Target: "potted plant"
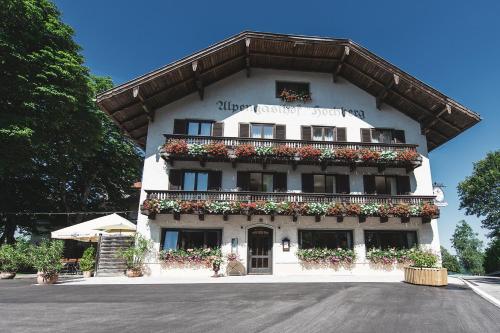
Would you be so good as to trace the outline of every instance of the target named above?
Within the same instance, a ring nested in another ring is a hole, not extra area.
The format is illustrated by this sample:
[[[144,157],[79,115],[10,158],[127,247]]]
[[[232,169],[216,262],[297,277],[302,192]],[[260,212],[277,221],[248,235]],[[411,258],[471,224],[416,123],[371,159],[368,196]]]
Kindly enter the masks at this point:
[[[404,278],[405,282],[418,285],[437,286],[447,286],[447,269],[445,268],[437,267],[438,256],[431,252],[426,250],[416,250],[411,252],[409,256],[412,263],[409,267],[404,267]]]
[[[21,263],[21,259],[19,254],[15,246],[7,244],[0,246],[0,279],[12,279],[15,277]]]
[[[92,275],[95,265],[95,251],[94,247],[90,247],[85,250],[79,263],[80,267],[80,269],[83,273],[83,278],[88,278],[92,277]]]
[[[146,239],[141,234],[136,234],[134,242],[132,246],[124,250],[122,249],[118,252],[118,256],[125,260],[127,269],[126,274],[129,277],[139,277],[143,275],[144,262],[148,253],[149,253],[152,245],[150,240]]]
[[[43,285],[57,283],[59,273],[63,266],[61,262],[61,259],[63,255],[64,246],[64,242],[60,240],[44,240],[37,246],[32,246],[30,252],[30,257],[33,267],[38,270],[37,277],[37,283]]]

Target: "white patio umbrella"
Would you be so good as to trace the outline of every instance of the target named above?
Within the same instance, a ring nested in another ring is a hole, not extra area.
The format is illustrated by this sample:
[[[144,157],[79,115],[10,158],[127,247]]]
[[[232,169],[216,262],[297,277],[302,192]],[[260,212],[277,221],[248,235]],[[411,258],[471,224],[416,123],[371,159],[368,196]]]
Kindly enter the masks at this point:
[[[116,214],[111,214],[68,227],[52,232],[50,237],[58,239],[71,239],[81,241],[86,241],[97,242],[100,234],[105,235],[123,231],[128,234],[135,232],[136,226],[126,219]]]

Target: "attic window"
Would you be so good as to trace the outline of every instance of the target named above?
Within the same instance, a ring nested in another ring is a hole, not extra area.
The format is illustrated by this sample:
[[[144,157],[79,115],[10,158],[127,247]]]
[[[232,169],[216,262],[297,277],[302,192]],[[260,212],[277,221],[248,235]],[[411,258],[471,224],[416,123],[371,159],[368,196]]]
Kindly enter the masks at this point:
[[[276,81],[276,98],[280,98],[282,101],[289,102],[299,101],[306,102],[311,100],[310,86],[309,83],[298,82]]]

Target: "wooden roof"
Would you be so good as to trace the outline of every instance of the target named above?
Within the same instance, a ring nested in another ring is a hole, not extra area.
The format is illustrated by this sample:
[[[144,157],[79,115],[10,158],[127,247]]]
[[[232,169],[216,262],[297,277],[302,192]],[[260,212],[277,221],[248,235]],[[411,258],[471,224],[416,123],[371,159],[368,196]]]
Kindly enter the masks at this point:
[[[480,116],[467,108],[348,39],[338,39],[265,33],[247,31],[229,38],[196,53],[118,86],[97,96],[97,102],[100,108],[109,114],[119,127],[141,147],[145,147],[149,119],[154,120],[154,110],[197,91],[202,99],[204,87],[242,70],[246,70],[249,76],[252,68],[266,68],[331,73],[334,81],[341,76],[375,97],[374,102],[380,108],[384,104],[390,105],[410,117],[420,122],[423,134],[427,137],[429,151],[441,145],[480,121]]]

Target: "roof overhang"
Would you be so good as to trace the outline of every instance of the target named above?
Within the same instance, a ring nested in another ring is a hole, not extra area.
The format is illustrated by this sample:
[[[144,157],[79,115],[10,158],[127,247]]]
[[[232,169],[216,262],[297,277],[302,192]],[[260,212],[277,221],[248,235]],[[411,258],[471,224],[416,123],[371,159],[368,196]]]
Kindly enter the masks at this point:
[[[390,105],[421,124],[422,134],[426,135],[429,151],[441,145],[480,121],[479,115],[350,40],[253,32],[241,33],[182,59],[113,88],[97,96],[97,103],[102,110],[109,114],[118,126],[141,147],[145,147],[149,120],[154,120],[154,111],[159,108],[195,92],[199,93],[202,99],[204,87],[245,69],[250,76],[251,68],[263,68],[330,73],[335,81],[339,75],[374,96],[378,109],[383,104]]]

